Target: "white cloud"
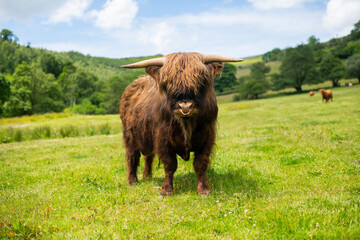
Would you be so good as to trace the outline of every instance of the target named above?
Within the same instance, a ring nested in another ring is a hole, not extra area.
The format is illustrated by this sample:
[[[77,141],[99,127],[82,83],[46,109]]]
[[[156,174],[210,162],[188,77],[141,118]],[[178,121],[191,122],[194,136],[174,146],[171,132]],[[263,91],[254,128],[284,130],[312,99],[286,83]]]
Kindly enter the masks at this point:
[[[248,0],[251,4],[236,7],[221,8],[199,11],[187,14],[174,15],[166,14],[154,16],[147,12],[146,17],[139,16],[138,9],[142,6],[139,0],[107,0],[105,4],[92,11],[94,7],[99,6],[97,2],[90,6],[90,0],[0,0],[0,22],[4,12],[9,16],[13,14],[13,19],[23,17],[30,16],[29,12],[33,11],[33,16],[42,17],[39,19],[50,19],[49,23],[65,22],[70,23],[76,18],[93,23],[96,28],[88,24],[77,26],[78,22],[74,22],[71,28],[67,27],[51,32],[52,26],[46,26],[48,36],[53,33],[54,37],[46,37],[47,44],[43,39],[38,40],[28,39],[36,46],[43,47],[58,51],[66,51],[73,50],[96,56],[118,57],[143,56],[160,53],[164,54],[182,51],[196,51],[205,53],[224,54],[239,57],[244,57],[264,53],[276,47],[283,48],[296,45],[307,40],[309,36],[314,35],[322,41],[332,38],[329,29],[339,24],[341,29],[345,21],[341,17],[332,23],[327,23],[327,28],[322,24],[326,22],[325,12],[329,16],[337,16],[337,12],[330,7],[336,0],[316,0],[320,1],[328,1],[328,9],[325,10],[325,3],[317,4],[312,4],[315,0],[289,0],[285,1],[277,0]],[[360,2],[354,0],[352,1],[339,0],[343,6],[334,7],[341,9],[346,7],[349,2]],[[355,14],[348,11],[346,19],[354,16],[358,17],[358,10]],[[351,28],[358,19],[349,24]],[[103,29],[102,34],[98,34],[99,28]],[[222,0],[222,2],[230,2],[233,0]],[[42,36],[40,27],[38,36]],[[21,2],[25,6],[20,8]],[[272,11],[263,11],[270,8]]]
[[[14,20],[22,22],[27,22],[35,17],[39,17],[43,19],[42,23],[49,24],[66,23],[71,24],[74,18],[81,19],[88,21],[94,18],[95,22],[95,26],[108,30],[116,28],[129,28],[137,13],[138,9],[137,3],[133,0],[107,0],[101,10],[94,10],[90,12],[88,10],[93,0],[30,0],[0,0],[0,22],[7,22],[10,20]]]
[[[96,26],[104,29],[109,30],[117,28],[130,28],[131,24],[135,17],[137,13],[138,9],[137,3],[133,0],[107,0],[103,7],[103,9],[99,11],[93,10],[90,15],[95,18],[95,24]]]
[[[231,9],[217,9],[212,11],[193,14],[187,14],[169,17],[154,19],[139,19],[141,27],[136,30],[139,33],[133,35],[133,40],[125,39],[126,32],[122,31],[117,35],[119,41],[128,46],[133,45],[137,45],[144,53],[139,55],[147,55],[159,53],[168,53],[182,51],[196,51],[208,53],[224,54],[241,57],[263,53],[277,47],[283,48],[295,45],[307,40],[309,36],[314,35],[322,40],[326,37],[326,32],[321,23],[323,11],[310,11],[296,9],[292,9],[260,12],[254,10],[235,8]]]
[[[41,16],[45,17],[54,11],[62,5],[63,5],[64,0],[51,0],[53,1],[45,0],[19,0],[15,1],[11,0],[0,0],[0,22],[7,22],[11,20],[16,20],[22,22],[28,21],[30,19],[34,16]]]
[[[82,18],[84,15],[87,8],[89,7],[93,0],[50,0],[15,0],[17,1],[9,0],[0,0],[0,22],[7,22],[11,20],[14,20],[27,23],[34,17],[40,17],[49,19],[43,22],[47,23],[54,24],[62,22],[71,23],[72,18]]]
[[[320,22],[322,13],[319,11],[314,11],[310,12],[294,10],[279,11],[265,12],[267,13],[248,10],[236,9],[230,10],[218,10],[210,12],[205,12],[197,14],[190,14],[177,16],[165,19],[161,19],[161,22],[165,22],[169,25],[175,28],[183,27],[201,31],[205,29],[214,30],[228,27],[234,31],[239,31],[246,35],[246,30],[250,30],[253,32],[265,32],[275,34],[283,34],[287,35],[295,33],[302,33],[308,31],[313,31],[314,33],[322,27]],[[217,31],[213,31],[213,36],[217,36]],[[151,29],[155,31],[156,27]]]
[[[316,0],[246,0],[249,2],[257,9],[262,10],[266,10],[282,8],[290,8],[300,6],[308,2],[313,2]]]
[[[49,20],[48,19],[47,23],[55,24],[57,23],[64,22],[70,24],[71,24],[71,20],[74,18],[82,18],[85,14],[86,9],[89,7],[93,0],[69,0],[64,3],[64,5],[59,8],[52,14],[51,13]]]
[[[359,20],[360,12],[360,0],[330,0],[327,5],[326,12],[323,18],[323,22],[324,26],[332,32],[334,36],[343,36],[348,34],[353,29],[353,25]]]
[[[151,25],[145,25],[137,32],[138,38],[143,44],[150,45],[154,46],[156,52],[163,52],[168,50],[170,46],[169,45],[171,42],[172,44],[176,37],[176,30],[174,26],[170,26],[167,22],[158,22]]]

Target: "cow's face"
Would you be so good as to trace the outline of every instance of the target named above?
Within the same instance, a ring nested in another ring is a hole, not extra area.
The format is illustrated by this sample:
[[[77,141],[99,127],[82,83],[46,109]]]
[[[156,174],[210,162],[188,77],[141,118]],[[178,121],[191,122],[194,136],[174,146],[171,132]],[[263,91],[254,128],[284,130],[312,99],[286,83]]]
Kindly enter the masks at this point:
[[[158,83],[160,94],[163,95],[168,105],[169,110],[179,118],[188,119],[196,115],[201,107],[204,99],[207,95],[209,91],[212,91],[214,78],[217,73],[222,69],[222,63],[218,62],[214,62],[206,64],[203,63],[201,54],[191,53],[174,53],[176,54],[167,55],[165,63],[161,67],[155,66],[147,67],[146,72],[154,77]]]
[[[172,113],[178,117],[183,119],[190,118],[202,109],[206,109],[206,105],[202,106],[205,101],[209,97],[214,98],[213,82],[215,75],[219,73],[223,67],[222,62],[240,62],[244,60],[236,58],[219,55],[192,53],[174,53],[166,56],[153,59],[146,60],[139,62],[122,66],[125,68],[141,68],[145,67],[146,72],[155,79],[159,88],[159,92],[161,100],[160,112],[167,113],[160,115],[168,116]]]

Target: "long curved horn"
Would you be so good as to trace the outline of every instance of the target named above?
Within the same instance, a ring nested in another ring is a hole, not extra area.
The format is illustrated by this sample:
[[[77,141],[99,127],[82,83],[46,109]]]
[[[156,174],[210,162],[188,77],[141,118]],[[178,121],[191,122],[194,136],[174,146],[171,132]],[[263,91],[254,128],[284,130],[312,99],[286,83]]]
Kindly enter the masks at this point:
[[[120,66],[123,68],[143,68],[149,66],[162,66],[164,64],[165,60],[165,58],[163,57],[158,58],[150,59],[146,60],[131,64]]]
[[[232,57],[225,56],[221,55],[207,54],[203,54],[203,59],[204,63],[215,62],[239,62],[244,61],[244,59],[240,59]]]

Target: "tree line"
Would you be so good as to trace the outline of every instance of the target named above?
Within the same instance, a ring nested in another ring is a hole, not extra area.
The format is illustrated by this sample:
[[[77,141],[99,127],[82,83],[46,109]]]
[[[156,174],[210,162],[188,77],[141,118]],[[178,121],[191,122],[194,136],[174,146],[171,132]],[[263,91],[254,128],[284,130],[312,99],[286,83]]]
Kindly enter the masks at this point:
[[[222,79],[215,81],[215,90],[219,93],[223,92],[223,88],[216,87],[223,82],[232,81],[232,83],[227,85],[238,89],[238,93],[234,98],[235,100],[246,99],[257,99],[260,95],[265,93],[270,90],[276,91],[287,88],[294,88],[296,92],[300,93],[304,84],[315,84],[330,80],[334,88],[339,86],[339,80],[346,78],[357,78],[360,84],[360,21],[358,21],[349,35],[341,38],[335,38],[325,43],[321,43],[314,35],[310,37],[307,44],[301,44],[295,47],[291,47],[283,50],[276,48],[266,53],[262,57],[262,61],[255,63],[250,66],[250,74],[239,79],[232,77],[228,78],[229,74],[222,75],[228,79],[226,80]],[[270,74],[270,67],[265,64],[273,61],[280,61],[281,63],[279,71],[274,73]],[[224,72],[229,71],[236,74],[236,69],[230,68],[225,64]]]
[[[42,49],[31,48],[30,43],[26,46],[22,46],[18,43],[18,39],[12,31],[4,28],[0,33],[0,117],[10,117],[35,114],[41,114],[49,112],[61,112],[67,109],[72,112],[84,114],[113,114],[118,112],[119,100],[123,91],[128,84],[139,75],[144,73],[141,71],[128,71],[120,68],[121,65],[130,61],[136,61],[139,59],[132,59],[116,60],[97,58],[92,58],[76,52],[58,53]],[[106,78],[102,76],[111,76]]]

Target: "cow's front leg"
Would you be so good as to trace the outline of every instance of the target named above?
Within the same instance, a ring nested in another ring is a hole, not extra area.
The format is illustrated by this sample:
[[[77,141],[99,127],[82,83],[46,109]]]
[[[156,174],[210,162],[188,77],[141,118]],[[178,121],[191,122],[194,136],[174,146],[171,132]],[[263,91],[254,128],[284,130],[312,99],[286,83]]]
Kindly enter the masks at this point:
[[[208,186],[206,174],[207,169],[210,162],[209,157],[210,154],[202,153],[199,154],[195,153],[195,157],[194,160],[193,165],[197,178],[197,192],[202,195],[206,195],[209,194],[210,190],[209,186]]]
[[[165,176],[161,191],[161,195],[165,196],[168,195],[172,195],[173,193],[173,182],[174,174],[177,168],[178,163],[177,162],[176,156],[175,154],[171,154],[171,155],[164,156],[160,156],[160,158],[164,164]]]
[[[133,148],[127,147],[126,152],[127,163],[128,171],[128,184],[130,185],[134,185],[138,181],[137,174],[137,169],[139,165],[140,153],[140,151],[136,150],[131,149]]]

